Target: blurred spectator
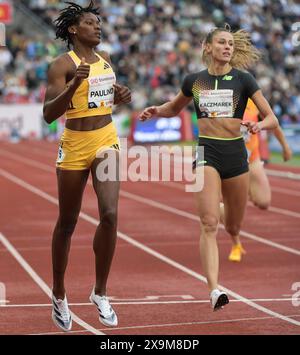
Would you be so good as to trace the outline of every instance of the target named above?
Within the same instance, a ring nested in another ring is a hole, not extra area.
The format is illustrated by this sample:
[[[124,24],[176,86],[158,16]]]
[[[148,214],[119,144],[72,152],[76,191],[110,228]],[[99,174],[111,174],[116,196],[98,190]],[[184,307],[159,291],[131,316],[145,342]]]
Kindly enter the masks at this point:
[[[130,1],[114,0],[94,1],[102,10],[102,42],[98,49],[108,51],[116,68],[118,80],[129,86],[133,91],[132,109],[139,110],[147,105],[163,103],[179,91],[181,80],[186,74],[203,69],[201,61],[201,41],[211,28],[229,23],[233,29],[243,28],[251,33],[253,43],[260,49],[263,55],[262,60],[252,71],[281,122],[300,122],[300,46],[295,47],[292,42],[292,24],[299,21],[300,9],[300,0],[200,0],[196,1],[170,0],[134,0]],[[52,59],[66,49],[63,45],[52,39],[45,42],[38,36],[28,39],[20,31],[9,36],[7,49],[0,50],[0,79],[4,77],[4,88],[0,86],[1,100],[6,102],[16,100],[43,100],[47,68]],[[48,24],[52,24],[58,13],[65,5],[63,1],[49,0],[21,0],[27,6]],[[76,0],[79,5],[85,5],[90,1]]]

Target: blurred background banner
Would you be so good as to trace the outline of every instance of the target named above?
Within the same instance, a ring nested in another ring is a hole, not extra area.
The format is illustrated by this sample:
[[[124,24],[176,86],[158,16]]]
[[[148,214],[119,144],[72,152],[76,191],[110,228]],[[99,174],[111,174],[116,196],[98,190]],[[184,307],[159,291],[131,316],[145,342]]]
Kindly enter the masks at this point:
[[[283,129],[286,138],[288,143],[293,150],[294,154],[300,154],[300,124],[287,124]],[[271,136],[269,140],[269,149],[273,152],[281,152],[282,149],[277,139],[273,136]]]
[[[20,138],[31,139],[42,139],[42,104],[19,104],[17,105],[1,105],[0,110],[0,136],[2,139],[8,137],[12,134]]]
[[[13,12],[13,7],[11,3],[10,2],[2,1],[0,3],[0,22],[4,23],[5,24],[11,24],[12,20]]]
[[[201,59],[201,43],[208,31],[215,27],[229,23],[233,30],[242,28],[250,32],[253,44],[262,52],[262,60],[254,67],[250,69],[283,127],[294,152],[299,152],[300,96],[300,0],[213,0],[209,1],[201,0],[146,0],[142,1],[102,0],[95,0],[95,5],[100,7],[102,20],[102,40],[97,50],[104,50],[109,53],[119,82],[130,87],[132,91],[132,103],[114,109],[114,120],[121,137],[129,137],[137,142],[165,141],[183,141],[197,138],[197,121],[192,103],[187,108],[183,118],[174,118],[167,124],[164,119],[145,124],[138,123],[135,116],[147,106],[161,104],[171,99],[179,92],[183,79],[187,74],[204,69]],[[53,21],[66,5],[63,1],[51,0],[12,0],[0,2],[0,22],[6,25],[6,47],[0,47],[0,107],[2,120],[8,120],[9,112],[21,111],[27,114],[28,110],[32,109],[32,121],[41,120],[41,131],[37,127],[33,136],[37,138],[45,137],[58,140],[63,126],[63,119],[49,126],[42,121],[42,110],[37,115],[35,103],[41,105],[44,100],[48,68],[53,59],[67,50],[65,44],[55,39]],[[270,142],[269,149],[277,151],[278,147],[271,135],[265,139]],[[0,127],[0,137],[6,137],[9,125],[3,123]],[[74,0],[77,4],[85,6],[90,1]],[[33,137],[22,131],[19,135],[23,138]],[[24,105],[31,105],[26,110]],[[10,104],[14,109],[8,110]]]
[[[194,138],[192,132],[192,128],[191,117],[190,113],[186,111],[182,111],[179,115],[175,117],[167,118],[162,117],[160,118],[154,117],[150,120],[143,122],[139,120],[138,114],[132,116],[131,133],[132,141],[135,143],[160,143],[169,142],[190,141]]]

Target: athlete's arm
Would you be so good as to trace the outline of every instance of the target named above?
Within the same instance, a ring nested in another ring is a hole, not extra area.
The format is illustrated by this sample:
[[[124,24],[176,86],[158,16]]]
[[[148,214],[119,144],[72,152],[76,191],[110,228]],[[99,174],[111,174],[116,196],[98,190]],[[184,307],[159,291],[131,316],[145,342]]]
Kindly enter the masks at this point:
[[[254,103],[258,109],[262,117],[262,121],[258,122],[258,123],[246,121],[242,123],[242,124],[247,126],[249,131],[252,133],[256,133],[260,131],[261,130],[269,130],[274,129],[279,126],[278,125],[278,120],[274,114],[268,102],[263,95],[261,90],[257,90],[252,96],[251,98]]]
[[[159,106],[155,106],[147,107],[140,115],[140,121],[144,121],[153,117],[153,116],[160,117],[167,117],[165,118],[177,116],[182,109],[189,104],[193,97],[189,97],[185,96],[182,92],[179,92],[176,97],[172,100],[164,104]]]
[[[67,75],[70,71],[70,64],[63,55],[52,63],[48,71],[48,84],[46,92],[43,110],[44,119],[47,123],[51,123],[64,114],[67,110],[70,104],[72,98],[76,90],[84,79],[88,77],[90,69],[89,65],[85,63],[85,59],[83,58],[76,71],[74,78],[66,84],[66,79]]]
[[[115,85],[114,83],[114,104],[117,105],[125,103],[130,103],[131,101],[131,93],[130,89],[126,86],[121,85],[116,83]]]
[[[273,132],[276,138],[280,144],[282,148],[282,156],[284,161],[286,161],[290,160],[293,154],[293,153],[291,149],[288,144],[282,129],[279,125]]]

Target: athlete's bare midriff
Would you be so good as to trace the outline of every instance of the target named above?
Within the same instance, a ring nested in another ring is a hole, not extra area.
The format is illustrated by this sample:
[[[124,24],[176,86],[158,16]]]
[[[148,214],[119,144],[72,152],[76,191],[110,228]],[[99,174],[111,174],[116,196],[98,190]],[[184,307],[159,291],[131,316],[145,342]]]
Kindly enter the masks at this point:
[[[110,114],[106,114],[108,115],[102,115],[85,117],[73,119],[67,119],[66,122],[65,127],[72,130],[79,131],[90,131],[102,128],[112,122],[112,118]]]
[[[202,118],[198,120],[199,135],[214,137],[225,138],[235,138],[241,136],[240,128],[240,124],[243,120],[236,118]]]

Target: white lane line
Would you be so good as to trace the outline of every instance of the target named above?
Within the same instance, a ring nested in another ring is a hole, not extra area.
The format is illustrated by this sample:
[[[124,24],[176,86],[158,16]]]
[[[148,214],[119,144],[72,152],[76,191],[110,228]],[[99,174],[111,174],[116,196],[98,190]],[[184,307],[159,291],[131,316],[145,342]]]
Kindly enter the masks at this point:
[[[32,159],[23,157],[0,148],[0,154],[6,157],[10,157],[23,163],[40,169],[48,172],[55,173],[55,169],[54,167]],[[291,217],[300,218],[300,213],[293,211],[272,206],[268,209],[274,213],[283,214]],[[170,181],[163,182],[159,181],[156,183],[162,184],[171,188],[178,189],[185,192],[185,185],[181,183]],[[271,187],[272,191],[288,194],[292,196],[300,196],[300,192],[294,190],[278,187]],[[140,174],[138,175],[148,181],[149,176]],[[257,209],[251,202],[247,202],[249,207]]]
[[[125,234],[118,231],[118,237],[123,240],[127,241],[128,243],[171,266],[191,276],[196,279],[201,281],[207,284],[206,278],[202,275],[162,254],[154,250],[139,242]],[[220,289],[221,289],[229,294],[232,297],[239,300],[253,308],[270,315],[274,317],[295,325],[300,326],[300,322],[273,311],[260,305],[221,285],[219,285]],[[16,184],[53,203],[56,205],[58,204],[58,200],[52,196],[42,191],[34,186],[30,184],[10,173],[0,168],[0,174]],[[99,220],[94,218],[90,216],[85,213],[81,212],[79,216],[83,219],[87,221],[96,226],[99,224]]]
[[[300,197],[300,192],[295,190],[279,187],[277,187],[271,186],[271,190],[279,193],[286,194],[293,196],[297,196]]]
[[[129,198],[136,201],[171,213],[199,222],[199,217],[196,215],[178,209],[147,198],[143,197],[121,190],[120,193],[121,196]],[[287,252],[297,255],[300,255],[300,251],[269,240],[264,238],[259,237],[251,233],[245,231],[241,231],[240,234],[246,238],[253,240]],[[220,224],[220,226],[224,231],[225,229],[224,225]]]
[[[294,180],[300,180],[300,174],[289,171],[276,170],[265,167],[266,173],[271,176],[279,178],[284,178]],[[54,159],[56,155],[56,151],[53,151],[53,153],[47,152],[49,151],[44,148],[39,146],[37,148],[33,148],[36,154],[43,156],[45,156],[45,154],[50,157]],[[193,159],[192,157],[185,157],[183,160],[183,164],[186,165],[190,165]],[[182,161],[182,157],[177,158],[175,154],[174,158],[174,162],[178,161],[180,164]],[[164,159],[166,155],[162,154],[158,157],[162,160]],[[27,148],[28,151],[29,147],[22,146],[22,149]],[[149,155],[145,156],[143,157],[149,158]],[[30,150],[32,149],[31,147]]]
[[[208,300],[178,300],[176,301],[131,301],[127,302],[123,301],[122,302],[118,301],[110,301],[110,304],[115,305],[127,305],[125,306],[132,305],[168,305],[179,304],[177,305],[186,304],[207,304],[211,302]],[[0,303],[0,308],[27,308],[52,307],[52,304],[11,304],[7,305],[5,304],[1,305]],[[291,302],[295,299],[291,298],[283,298],[275,299],[277,298],[262,299],[258,298],[256,299],[249,299],[250,301],[255,302]],[[90,306],[94,307],[94,305],[90,303],[69,303],[69,306]],[[234,299],[229,302],[232,303],[243,303],[243,301],[238,299]]]
[[[199,222],[199,216],[183,211],[144,197],[128,192],[124,190],[120,190],[120,195],[136,201],[156,208],[161,209],[180,216],[191,219],[195,221]],[[244,237],[255,241],[296,255],[300,255],[300,251],[296,249],[277,243],[265,238],[262,238],[256,235],[242,230],[240,233]],[[49,172],[54,173],[54,169],[50,166],[27,158],[22,158],[12,153],[8,152],[11,156],[13,158],[29,165],[34,166],[42,170]],[[283,213],[289,216],[300,218],[300,213],[290,211],[276,208],[271,206],[269,209],[276,209],[277,212]],[[220,223],[220,227],[225,230],[224,226]],[[92,185],[91,181],[87,181],[89,185]]]
[[[272,206],[271,205],[268,209],[269,211],[288,216],[298,218],[300,218],[300,213],[284,209]],[[252,207],[256,207],[254,206],[252,205]]]
[[[55,171],[54,168],[51,166],[37,161],[32,159],[23,157],[5,150],[1,149],[0,154],[10,157],[23,163],[37,168],[44,171],[53,173],[54,175]],[[281,214],[291,217],[300,218],[300,213],[292,211],[285,209],[270,206],[268,210],[274,213]],[[166,182],[168,186],[182,190],[186,189],[185,188],[184,185],[176,183],[177,182]],[[252,208],[258,208],[251,203],[251,202],[248,202],[247,205]],[[88,180],[88,184],[92,185],[93,184],[89,181]],[[122,191],[127,192],[121,189],[121,193],[123,192]]]
[[[19,253],[15,248],[7,239],[1,232],[0,234],[0,241],[7,249],[17,261],[21,266],[29,275],[40,288],[45,292],[47,296],[51,299],[52,291],[45,282],[35,271],[28,263]],[[76,313],[71,312],[72,318],[75,322],[88,331],[94,334],[99,335],[105,335],[105,334],[92,327],[92,326],[85,322],[75,314]],[[2,305],[1,307],[6,307]]]
[[[188,326],[216,324],[241,322],[250,321],[260,321],[273,319],[273,317],[249,317],[247,318],[241,318],[227,319],[211,321],[189,322],[176,323],[162,324],[156,324],[146,325],[140,326],[140,325],[124,327],[120,327],[109,329],[107,330],[114,330],[112,331],[119,330],[141,329],[150,328],[156,328],[171,327]],[[60,332],[54,332],[50,333],[29,334],[32,335],[48,335],[63,334]],[[76,333],[82,333],[85,331],[73,331],[69,333],[71,333],[75,334]],[[291,315],[288,315],[288,317],[299,317],[299,314],[293,315],[295,314]]]
[[[288,171],[283,171],[268,169],[267,168],[265,169],[267,174],[268,175],[276,177],[281,177],[294,180],[300,180],[300,174]]]

